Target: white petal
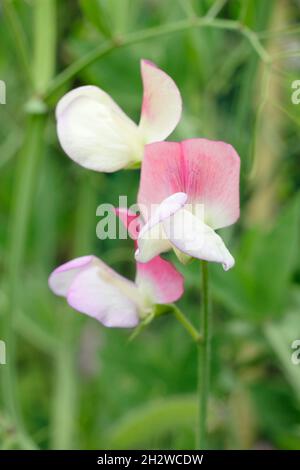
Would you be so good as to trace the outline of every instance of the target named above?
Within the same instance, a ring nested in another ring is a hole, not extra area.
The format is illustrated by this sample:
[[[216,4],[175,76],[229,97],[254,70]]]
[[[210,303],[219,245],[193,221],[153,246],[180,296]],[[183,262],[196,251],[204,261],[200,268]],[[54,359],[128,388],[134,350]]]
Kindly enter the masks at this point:
[[[167,138],[175,128],[180,119],[182,108],[182,102],[180,93],[173,79],[149,61],[141,60],[141,70],[144,90],[141,117],[139,126],[145,138],[146,143],[161,141]]]
[[[234,259],[226,247],[220,236],[212,229],[189,211],[185,209],[181,209],[169,218],[164,220],[163,224],[166,234],[171,242],[177,249],[190,256],[208,261],[222,263],[224,270],[230,269],[234,264]]]
[[[184,193],[176,193],[166,198],[157,208],[154,204],[153,208],[153,216],[149,218],[148,222],[144,225],[139,234],[138,241],[138,249],[135,254],[136,260],[144,263],[149,261],[154,257],[163,252],[168,251],[171,247],[163,228],[162,222],[182,207],[187,202],[187,195]]]
[[[98,171],[111,172],[129,166],[142,159],[143,155],[143,143],[141,133],[136,125],[106,93],[96,87],[81,87],[65,95],[59,103],[56,111],[58,136],[62,147],[69,157],[84,167]]]
[[[138,242],[138,248],[135,253],[135,260],[141,263],[145,263],[149,261],[156,256],[171,249],[171,245],[164,232],[164,229],[161,223],[155,225],[151,228],[145,232],[139,235]]]
[[[51,274],[49,278],[49,286],[53,292],[57,295],[62,296],[66,296],[71,285],[76,276],[84,269],[93,263],[94,257],[92,256],[84,256],[75,259],[64,264],[55,269]]]
[[[153,205],[152,210],[151,211],[155,214],[147,214],[149,217],[148,221],[143,227],[140,232],[141,237],[150,229],[164,220],[184,206],[188,198],[187,194],[182,192],[178,192],[173,194],[165,199],[158,205]],[[141,210],[141,212],[145,212]]]

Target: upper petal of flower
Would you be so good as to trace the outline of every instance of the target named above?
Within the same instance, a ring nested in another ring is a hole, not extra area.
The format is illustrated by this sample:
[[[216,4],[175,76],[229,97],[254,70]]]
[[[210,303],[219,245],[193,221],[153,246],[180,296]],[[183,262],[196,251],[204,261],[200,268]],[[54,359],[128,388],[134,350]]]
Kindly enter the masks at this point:
[[[184,183],[183,179],[184,173],[179,166],[181,159],[181,148],[179,143],[173,142],[163,142],[146,145],[144,155],[144,159],[142,164],[138,200],[139,207],[145,221],[148,221],[152,215],[154,205],[159,205],[168,197],[175,193],[184,192]]]
[[[240,159],[233,147],[229,144],[219,141],[213,141],[205,139],[191,139],[182,142],[182,151],[184,158],[184,165],[186,182],[185,182],[190,203],[203,204],[204,210],[204,219],[210,227],[216,229],[231,225],[236,222],[239,217],[240,212],[239,205],[239,187]]]
[[[139,127],[144,136],[146,143],[161,141],[168,137],[175,128],[180,119],[182,108],[182,102],[180,93],[173,79],[151,62],[146,60],[141,60],[141,71],[144,91],[143,96],[142,109]]]
[[[112,172],[130,165],[142,159],[143,155],[143,142],[141,134],[137,126],[120,108],[107,93],[94,86],[86,86],[74,90],[66,94],[58,103],[56,111],[58,136],[62,147],[69,157],[84,167],[98,171]]]
[[[93,256],[78,258],[59,267],[50,275],[49,282],[49,286],[56,294],[66,296],[69,305],[80,312],[84,313],[96,319],[108,327],[133,327],[137,325],[139,320],[139,313],[142,308],[143,300],[138,289],[134,283],[119,275],[99,259]]]
[[[190,139],[181,143],[167,142],[154,143],[146,146],[144,160],[142,166],[141,178],[138,199],[141,208],[148,208],[145,212],[149,212],[151,205],[159,203],[174,193],[183,192],[188,195],[188,203],[203,205],[205,223],[215,229],[233,224],[239,218],[239,181],[240,159],[232,146],[223,142],[217,142],[204,139]],[[146,218],[148,214],[143,214]]]

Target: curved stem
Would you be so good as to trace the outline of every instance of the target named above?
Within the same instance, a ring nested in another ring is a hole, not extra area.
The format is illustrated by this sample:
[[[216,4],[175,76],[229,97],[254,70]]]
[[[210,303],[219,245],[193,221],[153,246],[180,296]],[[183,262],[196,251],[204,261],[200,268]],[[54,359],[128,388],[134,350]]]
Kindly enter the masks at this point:
[[[183,32],[190,29],[203,27],[210,28],[221,29],[231,31],[237,31],[245,37],[263,62],[268,63],[270,58],[261,43],[255,32],[243,25],[238,21],[220,18],[212,18],[207,15],[202,17],[194,17],[160,26],[157,26],[130,33],[126,35],[108,40],[103,43],[73,63],[53,79],[43,97],[46,101],[62,86],[69,80],[100,58],[118,48],[125,47],[147,40],[160,37],[169,34]]]
[[[195,342],[200,343],[202,339],[202,336],[193,325],[189,320],[177,306],[173,304],[172,306],[173,308],[173,312],[176,318],[182,325],[190,335],[193,339]]]
[[[207,413],[209,389],[210,369],[210,346],[211,340],[210,325],[209,296],[208,263],[205,261],[201,261],[202,279],[202,300],[201,321],[202,341],[199,345],[198,368],[198,392],[199,396],[198,415],[198,422],[196,436],[196,449],[205,449],[207,446]]]

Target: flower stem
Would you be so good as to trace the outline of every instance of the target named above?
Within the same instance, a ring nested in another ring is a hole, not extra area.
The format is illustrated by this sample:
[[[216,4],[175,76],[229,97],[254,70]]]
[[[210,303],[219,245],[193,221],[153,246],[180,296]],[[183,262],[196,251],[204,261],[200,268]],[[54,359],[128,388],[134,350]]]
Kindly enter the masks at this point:
[[[24,269],[26,254],[26,245],[33,201],[35,194],[39,163],[44,149],[44,135],[47,119],[46,114],[36,114],[32,112],[27,117],[24,140],[17,163],[11,213],[10,229],[8,233],[8,245],[6,263],[8,284],[7,288],[8,298],[7,310],[3,316],[2,329],[7,349],[7,362],[1,374],[1,380],[3,400],[5,411],[18,434],[22,447],[29,449],[36,448],[35,444],[28,435],[25,425],[20,404],[18,391],[16,333],[15,329],[16,323],[16,314],[21,303]],[[44,16],[44,27],[34,27],[34,51],[39,48],[47,49],[47,54],[43,54],[53,63],[55,35],[54,27],[47,27],[46,23],[50,22],[55,19],[53,15],[49,15],[50,9],[55,7],[55,0],[46,0],[42,2],[35,0],[33,12],[33,26]],[[6,1],[6,12],[9,16],[12,30],[16,35],[16,49],[20,56],[20,61],[23,65],[25,73],[27,69],[27,51],[24,44],[22,50],[19,50],[23,41],[23,35],[20,22],[11,2]],[[30,82],[32,86],[31,93],[35,93],[38,85],[35,79],[31,80],[31,70],[33,70],[33,77],[39,77],[40,72],[44,71],[45,63],[41,66],[35,57],[30,68]],[[45,88],[55,72],[52,67],[47,67],[47,84],[45,74],[43,78]],[[36,12],[42,8],[47,8],[42,15]]]
[[[196,449],[205,449],[207,446],[207,413],[209,389],[210,369],[210,346],[211,340],[210,323],[209,300],[209,292],[208,263],[205,261],[201,261],[202,281],[202,298],[201,321],[202,340],[198,346],[198,398],[199,396],[198,419],[196,437]]]
[[[43,134],[45,122],[44,116],[30,116],[28,122],[26,135],[18,163],[16,174],[15,192],[12,207],[7,258],[8,300],[7,310],[2,321],[2,329],[7,349],[7,363],[1,372],[1,378],[3,390],[3,400],[6,411],[13,425],[21,436],[24,436],[23,442],[26,443],[26,448],[33,448],[34,446],[29,437],[27,438],[19,401],[18,392],[16,347],[15,322],[15,317],[20,303],[22,280],[22,271],[24,260],[28,225],[30,216],[31,206],[35,188],[34,184],[36,177],[36,171],[42,150],[43,144]]]
[[[200,343],[202,339],[201,335],[189,320],[177,306],[173,304],[173,312],[176,318],[182,325],[190,335],[193,339],[195,342]]]

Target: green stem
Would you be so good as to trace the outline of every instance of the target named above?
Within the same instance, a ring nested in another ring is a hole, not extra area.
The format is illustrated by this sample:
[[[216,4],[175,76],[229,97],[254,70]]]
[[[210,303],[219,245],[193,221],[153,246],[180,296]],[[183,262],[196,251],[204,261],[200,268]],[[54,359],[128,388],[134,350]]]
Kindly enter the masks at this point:
[[[202,277],[202,301],[201,320],[202,340],[199,344],[198,371],[198,389],[199,397],[198,422],[196,436],[196,449],[203,449],[207,448],[207,414],[209,391],[210,369],[210,346],[211,340],[210,323],[209,300],[209,291],[208,287],[209,283],[208,276],[208,263],[205,261],[201,261]]]
[[[19,307],[22,292],[21,288],[27,237],[32,205],[36,184],[39,163],[43,150],[44,141],[43,137],[47,120],[46,114],[29,114],[27,118],[25,140],[18,161],[14,188],[8,246],[7,265],[8,293],[8,307],[3,318],[3,328],[7,351],[7,362],[1,375],[3,390],[3,398],[6,410],[18,432],[22,445],[28,448],[35,447],[31,440],[27,437],[20,407],[20,403],[17,391],[18,387],[17,381],[15,319]],[[35,27],[34,43],[35,49],[43,47],[47,52],[46,56],[53,63],[55,37],[50,36],[55,34],[53,28],[47,28],[46,23],[50,20],[45,13],[43,19],[44,29]],[[43,1],[35,0],[34,9],[34,24],[43,17],[36,12],[44,6],[55,8],[55,0],[47,0]],[[38,77],[42,66],[35,60],[33,63],[34,77]],[[47,67],[48,74],[47,83],[53,76],[53,67]],[[31,91],[35,92],[38,84],[35,80]],[[7,2],[8,11],[12,14],[11,6],[11,2]],[[19,42],[20,30],[15,41]],[[25,60],[25,50],[21,53]],[[44,75],[43,81],[47,79]]]
[[[206,17],[213,18],[215,18],[226,4],[228,0],[216,0],[214,4],[211,7],[206,15]]]
[[[200,343],[202,339],[202,336],[193,325],[189,320],[177,306],[173,304],[172,307],[173,312],[176,318],[182,325],[190,335],[193,339],[195,342]]]
[[[144,41],[170,34],[182,32],[194,28],[199,28],[203,27],[220,29],[232,31],[236,31],[243,35],[254,49],[262,61],[269,62],[269,57],[266,51],[261,44],[255,32],[251,30],[237,21],[233,20],[218,18],[212,18],[204,16],[199,18],[192,17],[187,19],[165,25],[153,27],[138,31],[106,41],[73,63],[57,76],[50,84],[44,96],[45,100],[49,99],[58,89],[84,69],[92,64],[100,58],[118,48],[125,47]]]
[[[53,402],[52,428],[51,431],[52,435],[51,448],[57,450],[65,449],[69,450],[73,448],[73,438],[75,430],[76,400],[76,391],[77,385],[74,358],[75,358],[74,343],[74,334],[73,313],[69,309],[66,311],[62,311],[61,333],[60,338],[59,345],[56,352],[56,359],[55,386]]]
[[[56,0],[34,0],[34,34],[36,39],[34,50],[34,65],[33,70],[34,90],[36,94],[41,94],[45,92],[55,71],[56,41]]]

